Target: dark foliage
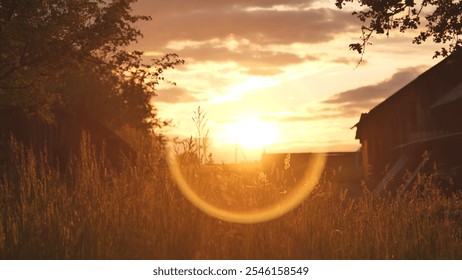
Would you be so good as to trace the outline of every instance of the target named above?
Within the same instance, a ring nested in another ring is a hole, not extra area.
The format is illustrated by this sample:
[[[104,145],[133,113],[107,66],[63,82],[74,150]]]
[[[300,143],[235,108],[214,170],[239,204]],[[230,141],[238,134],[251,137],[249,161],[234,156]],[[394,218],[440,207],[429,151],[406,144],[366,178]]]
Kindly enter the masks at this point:
[[[346,5],[350,3],[355,5],[359,5],[360,9],[354,11],[353,15],[357,17],[363,24],[361,29],[362,33],[360,42],[356,43],[350,44],[350,49],[354,50],[363,55],[367,47],[370,43],[371,36],[374,34],[384,35],[388,36],[392,30],[398,30],[401,32],[422,28],[421,32],[414,38],[413,43],[420,44],[431,38],[436,43],[445,45],[439,50],[435,51],[435,57],[440,56],[446,56],[458,49],[462,46],[462,40],[460,36],[462,33],[462,2],[458,1],[422,0],[393,0],[389,1],[377,0],[336,0],[336,4],[337,8],[341,9]]]
[[[54,122],[56,108],[68,110],[75,113],[88,115],[115,129],[127,124],[146,131],[162,124],[157,118],[155,109],[151,103],[151,99],[155,94],[155,87],[163,78],[163,71],[183,63],[175,54],[169,54],[161,58],[145,63],[142,58],[142,52],[135,51],[129,52],[126,47],[137,40],[142,34],[132,25],[138,21],[151,19],[146,16],[131,15],[131,5],[137,0],[121,0],[101,1],[97,0],[69,1],[52,0],[44,1],[29,1],[23,0],[13,1],[1,0],[0,7],[0,108],[6,109],[15,108],[23,111],[30,116],[37,116],[49,122]]]

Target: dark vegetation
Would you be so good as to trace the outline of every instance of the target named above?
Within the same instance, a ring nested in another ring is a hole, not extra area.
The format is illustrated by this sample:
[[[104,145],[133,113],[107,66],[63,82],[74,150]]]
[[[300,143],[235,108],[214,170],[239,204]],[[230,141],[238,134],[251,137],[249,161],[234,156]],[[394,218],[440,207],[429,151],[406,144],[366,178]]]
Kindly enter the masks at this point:
[[[5,259],[458,259],[462,258],[461,194],[457,192],[450,195],[443,194],[431,176],[420,175],[410,189],[393,195],[374,196],[365,185],[358,195],[350,193],[348,187],[322,180],[302,205],[286,215],[269,222],[248,225],[224,222],[208,216],[190,204],[178,190],[166,164],[159,155],[163,153],[163,147],[152,141],[138,138],[132,133],[133,140],[143,143],[136,164],[131,164],[118,173],[105,168],[104,161],[96,156],[94,149],[83,140],[79,155],[70,166],[72,176],[63,178],[48,165],[45,157],[36,158],[32,152],[12,142],[11,147],[14,172],[9,172],[0,181],[0,258]],[[205,181],[209,178],[203,176],[204,186],[216,191],[209,195],[218,194],[227,188],[232,195],[236,190],[247,195],[239,203],[251,204],[273,196],[273,190],[283,188],[287,178],[280,177],[279,181],[268,181],[258,166],[246,167],[225,166],[203,167],[221,176],[219,181]],[[220,196],[217,201],[224,202]]]
[[[412,41],[415,44],[421,44],[431,39],[435,43],[443,45],[440,50],[436,50],[434,57],[443,56],[447,56],[462,47],[462,39],[460,36],[462,32],[461,18],[462,4],[458,1],[420,0],[397,0],[393,1],[371,0],[335,0],[336,6],[340,9],[351,4],[359,7],[351,14],[357,17],[362,24],[361,31],[360,42],[350,44],[350,49],[356,51],[361,54],[361,60],[368,46],[372,44],[372,40],[375,34],[390,37],[393,31],[408,32],[419,31]]]
[[[20,110],[30,117],[38,117],[53,124],[56,112],[65,111],[90,117],[114,130],[129,126],[147,133],[163,124],[158,118],[151,101],[155,94],[155,86],[163,79],[163,71],[183,63],[175,54],[168,54],[160,58],[147,62],[142,58],[142,52],[126,50],[130,43],[134,43],[141,34],[133,25],[137,21],[150,19],[149,17],[131,15],[131,5],[134,0],[112,1],[60,1],[56,0],[44,1],[1,1],[0,6],[0,86],[0,107],[1,111]]]
[[[33,151],[36,157],[46,149],[47,161],[62,173],[66,173],[71,159],[77,155],[81,139],[87,134],[98,152],[108,160],[107,166],[120,168],[122,157],[136,157],[136,153],[129,145],[130,140],[121,137],[124,130],[133,129],[156,142],[160,139],[154,130],[168,124],[158,118],[152,99],[155,95],[155,87],[164,79],[163,72],[185,62],[175,54],[167,54],[163,57],[146,62],[140,51],[127,51],[128,46],[142,35],[133,25],[140,20],[149,20],[149,17],[132,15],[131,6],[135,1],[92,1],[64,1],[53,0],[49,1],[0,1],[0,144],[2,165],[8,165],[9,156],[6,152],[11,137]]]
[[[165,125],[158,117],[151,100],[164,71],[184,62],[173,54],[145,63],[140,52],[127,52],[126,47],[141,35],[132,25],[149,17],[131,15],[130,6],[134,1],[66,1],[52,0],[44,1],[0,1],[0,80],[1,140],[0,161],[0,259],[406,259],[458,259],[462,257],[461,194],[457,192],[447,195],[442,193],[430,176],[420,175],[408,191],[398,191],[396,195],[373,196],[366,186],[358,186],[360,193],[353,196],[346,187],[323,179],[304,203],[286,216],[266,223],[245,225],[223,222],[203,214],[182,197],[169,170],[165,153],[165,140],[155,129]],[[195,143],[191,137],[191,148],[195,145],[201,151],[196,157],[184,152],[186,169],[192,166],[191,172],[212,190],[219,187],[233,191],[250,187],[254,191],[246,199],[250,204],[268,195],[264,192],[288,187],[289,175],[281,175],[272,181],[258,165],[249,169],[205,165],[208,161],[207,142]],[[212,181],[202,173],[208,170],[221,176],[218,180]],[[195,122],[202,123],[197,115]]]

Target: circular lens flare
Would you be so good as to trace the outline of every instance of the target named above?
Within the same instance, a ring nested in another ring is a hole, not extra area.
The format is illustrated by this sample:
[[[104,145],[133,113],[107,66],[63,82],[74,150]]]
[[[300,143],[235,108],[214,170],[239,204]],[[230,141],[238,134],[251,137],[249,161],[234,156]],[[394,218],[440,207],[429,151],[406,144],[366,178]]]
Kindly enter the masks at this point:
[[[234,185],[235,181],[231,176],[227,177],[220,177],[214,169],[219,167],[213,167],[201,166],[198,164],[185,164],[175,156],[170,150],[169,155],[169,166],[172,174],[179,188],[184,196],[195,206],[207,214],[218,219],[230,222],[247,224],[263,222],[278,218],[287,213],[302,203],[318,182],[324,169],[325,161],[325,155],[321,154],[313,154],[308,163],[302,177],[290,189],[278,192],[279,196],[275,199],[266,204],[250,203],[246,207],[236,208],[230,207],[230,201],[242,200],[247,202],[252,201],[252,197],[258,196],[265,191],[266,186],[260,186],[256,191],[252,191],[252,186]],[[274,186],[275,183],[269,182],[265,178],[264,182]],[[230,174],[226,170],[223,174]]]

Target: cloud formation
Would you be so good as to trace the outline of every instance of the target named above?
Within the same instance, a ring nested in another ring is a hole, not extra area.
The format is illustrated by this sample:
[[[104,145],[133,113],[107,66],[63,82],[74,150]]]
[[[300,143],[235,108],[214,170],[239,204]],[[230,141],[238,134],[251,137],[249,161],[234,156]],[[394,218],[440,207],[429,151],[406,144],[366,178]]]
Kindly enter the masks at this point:
[[[281,114],[265,113],[257,115],[259,120],[268,122],[287,123],[297,123],[319,121],[346,118],[359,118],[360,114],[368,111],[388,97],[413,80],[420,74],[424,72],[429,67],[423,66],[412,67],[400,69],[390,77],[378,83],[349,90],[338,93],[320,102],[314,103],[304,112],[285,112],[288,114]],[[262,95],[251,95],[246,100],[248,103],[253,97],[261,99]],[[277,99],[277,104],[282,104],[284,100]],[[232,122],[236,120],[226,120]]]
[[[168,16],[157,14],[149,25],[151,28],[145,30],[145,38],[149,38],[149,43],[158,46],[166,46],[169,42],[180,41],[206,41],[212,39],[224,39],[232,35],[238,39],[245,39],[260,45],[279,44],[306,43],[314,44],[326,42],[333,40],[335,36],[351,29],[354,24],[354,18],[348,13],[342,11],[326,8],[302,10],[256,10],[250,11],[243,9],[214,9],[210,9],[184,11],[183,13],[175,13]],[[211,3],[224,1],[208,1]]]
[[[154,99],[155,104],[156,103],[186,103],[200,101],[200,99],[195,96],[193,96],[195,95],[184,88],[180,87],[170,87],[172,88],[162,89],[157,91],[157,95]]]
[[[429,67],[421,66],[400,69],[388,79],[373,85],[369,85],[338,93],[327,99],[322,102],[323,105],[327,105],[324,110],[338,113],[336,117],[350,117],[358,115],[362,112],[368,111],[385,99],[393,94],[401,88],[410,82]]]
[[[204,62],[220,63],[225,62],[235,62],[240,69],[236,70],[242,73],[257,76],[272,76],[282,73],[286,67],[320,59],[311,55],[297,54],[291,46],[298,43],[315,45],[329,42],[350,31],[356,33],[359,27],[356,19],[348,12],[336,9],[333,4],[319,9],[319,2],[314,0],[218,0],[214,1],[206,0],[171,0],[167,1],[155,0],[140,0],[134,8],[134,14],[148,15],[152,17],[152,21],[139,23],[144,37],[137,47],[147,52],[158,53],[176,52],[189,63]],[[346,61],[329,61],[336,63],[349,63]],[[272,46],[280,46],[277,51]],[[310,53],[316,52],[313,48]]]
[[[249,45],[237,46],[234,50],[221,46],[215,46],[211,43],[205,43],[197,46],[185,47],[177,52],[181,57],[185,58],[191,62],[205,62],[209,61],[214,62],[235,62],[240,66],[246,68],[245,72],[249,74],[266,75],[266,74],[273,75],[281,72],[281,68],[284,67],[309,61],[317,60],[316,57],[308,55],[301,57],[293,53],[281,51],[259,50]]]
[[[203,0],[190,0],[186,1],[182,0],[171,0],[167,1],[159,0],[147,0],[145,1],[139,1],[147,4],[148,1],[153,4],[146,7],[150,12],[162,14],[167,13],[183,13],[186,11],[220,10],[227,10],[239,8],[274,8],[280,6],[293,7],[306,8],[317,2],[314,0],[224,0],[217,1]]]

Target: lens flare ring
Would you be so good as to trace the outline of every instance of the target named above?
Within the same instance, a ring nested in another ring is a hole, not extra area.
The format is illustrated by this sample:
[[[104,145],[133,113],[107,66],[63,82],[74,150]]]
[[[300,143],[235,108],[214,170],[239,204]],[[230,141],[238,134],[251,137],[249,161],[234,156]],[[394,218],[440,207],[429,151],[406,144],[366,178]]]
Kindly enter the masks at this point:
[[[283,198],[275,203],[271,205],[246,211],[232,211],[215,206],[201,197],[195,192],[182,174],[180,167],[172,152],[169,150],[169,168],[182,194],[195,206],[208,215],[218,219],[230,222],[247,224],[260,223],[278,218],[286,214],[303,202],[314,188],[318,182],[324,169],[326,158],[324,154],[314,154],[309,168],[305,173],[305,178],[300,181],[304,183],[298,185]]]

